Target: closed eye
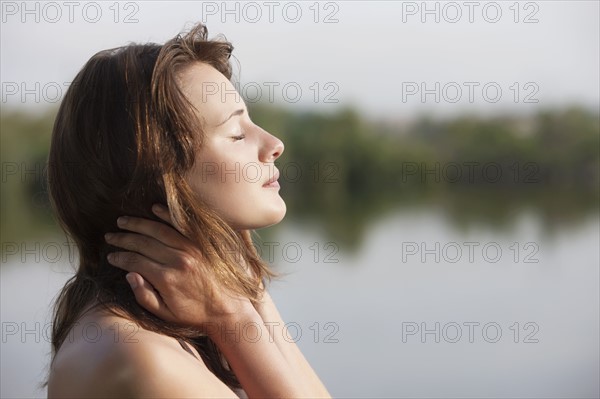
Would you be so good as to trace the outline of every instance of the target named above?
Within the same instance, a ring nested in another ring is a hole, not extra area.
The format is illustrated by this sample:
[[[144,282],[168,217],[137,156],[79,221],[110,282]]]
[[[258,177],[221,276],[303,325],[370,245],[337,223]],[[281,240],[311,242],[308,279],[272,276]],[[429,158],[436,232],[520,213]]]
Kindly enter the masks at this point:
[[[238,141],[244,139],[246,137],[243,133],[242,135],[236,136],[231,137],[235,140],[233,141]]]

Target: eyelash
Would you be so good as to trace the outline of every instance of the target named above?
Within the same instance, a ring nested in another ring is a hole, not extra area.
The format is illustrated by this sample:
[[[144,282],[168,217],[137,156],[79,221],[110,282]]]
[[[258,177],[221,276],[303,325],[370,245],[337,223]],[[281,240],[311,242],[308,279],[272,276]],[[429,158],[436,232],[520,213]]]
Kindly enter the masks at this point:
[[[242,135],[236,136],[231,137],[235,140],[233,141],[238,141],[244,139],[246,137],[243,133]]]

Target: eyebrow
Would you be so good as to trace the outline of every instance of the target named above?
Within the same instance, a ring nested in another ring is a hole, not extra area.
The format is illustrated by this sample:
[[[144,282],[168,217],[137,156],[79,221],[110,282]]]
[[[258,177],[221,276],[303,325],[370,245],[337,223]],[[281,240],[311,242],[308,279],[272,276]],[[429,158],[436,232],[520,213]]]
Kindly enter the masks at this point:
[[[244,109],[238,109],[233,112],[222,122],[216,125],[218,127],[224,124],[228,121],[233,117],[236,116],[241,115],[244,113]]]

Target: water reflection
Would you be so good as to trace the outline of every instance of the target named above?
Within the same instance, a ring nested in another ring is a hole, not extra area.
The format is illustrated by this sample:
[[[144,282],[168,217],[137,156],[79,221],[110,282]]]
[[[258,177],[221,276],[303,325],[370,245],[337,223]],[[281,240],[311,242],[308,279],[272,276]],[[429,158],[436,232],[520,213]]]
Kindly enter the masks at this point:
[[[456,229],[465,232],[472,228],[483,226],[499,232],[511,230],[519,221],[524,213],[535,214],[544,226],[544,231],[550,235],[559,232],[562,228],[583,223],[591,217],[597,217],[599,200],[598,194],[589,191],[552,189],[536,187],[522,189],[518,191],[507,191],[500,189],[465,188],[440,190],[433,192],[420,188],[398,194],[382,194],[375,191],[363,192],[343,196],[337,195],[329,197],[322,192],[325,185],[321,184],[312,194],[306,193],[299,199],[295,197],[283,185],[282,194],[291,210],[289,218],[300,224],[318,224],[322,226],[326,241],[334,241],[347,251],[352,252],[359,249],[367,237],[369,228],[373,221],[388,217],[401,209],[411,212],[427,212],[433,208]]]
[[[543,214],[522,209],[501,230],[492,224],[468,222],[469,228],[449,217],[448,206],[387,209],[369,223],[359,222],[361,243],[353,252],[345,244],[336,249],[326,244],[338,245],[325,221],[299,223],[289,219],[274,228],[261,231],[263,242],[270,242],[270,252],[263,250],[283,277],[272,284],[271,291],[286,321],[293,324],[294,337],[334,396],[454,397],[481,396],[507,397],[598,396],[598,343],[599,215],[593,214],[547,235],[548,220]],[[69,275],[69,265],[12,261],[2,266],[2,397],[45,396],[44,392],[35,390],[49,359],[48,327],[48,303]]]
[[[310,251],[303,258],[295,259],[282,252],[278,263],[281,269],[292,274],[273,286],[273,296],[280,301],[284,317],[301,325],[303,333],[299,343],[336,396],[370,397],[377,396],[412,397],[598,397],[598,267],[598,217],[594,216],[572,228],[557,231],[550,237],[541,218],[534,213],[522,213],[509,229],[501,232],[486,225],[474,226],[465,232],[444,220],[443,210],[423,209],[391,213],[369,228],[361,251],[353,256],[341,250],[338,263],[315,262]],[[279,236],[282,243],[295,242],[303,249],[326,236],[314,228],[299,229],[294,224],[282,226]],[[327,343],[315,338],[313,325],[329,323],[336,323],[338,343]],[[465,250],[458,261],[454,252],[436,251],[436,244],[453,248],[470,243],[474,249],[472,262]],[[523,251],[526,243],[536,244],[537,252]],[[490,250],[487,256],[482,250],[487,243]],[[515,241],[521,250],[516,257]],[[494,251],[497,247],[503,251],[499,256]]]

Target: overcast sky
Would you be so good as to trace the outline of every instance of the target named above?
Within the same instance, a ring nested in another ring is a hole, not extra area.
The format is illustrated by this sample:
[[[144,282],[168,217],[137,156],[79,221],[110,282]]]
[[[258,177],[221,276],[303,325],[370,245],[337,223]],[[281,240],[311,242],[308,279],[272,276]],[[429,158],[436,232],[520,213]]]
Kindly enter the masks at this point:
[[[405,120],[422,112],[443,116],[467,112],[494,114],[506,112],[527,113],[545,107],[580,104],[597,109],[599,102],[599,1],[489,1],[426,2],[389,1],[285,2],[166,2],[34,2],[4,1],[2,5],[1,56],[2,109],[43,109],[58,103],[59,96],[85,62],[97,51],[134,42],[164,42],[192,23],[202,21],[207,24],[211,36],[222,33],[235,45],[234,53],[241,66],[241,88],[246,97],[298,109],[311,108],[327,111],[343,105],[354,105],[371,116]]]

